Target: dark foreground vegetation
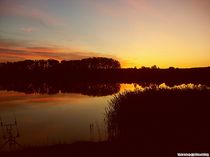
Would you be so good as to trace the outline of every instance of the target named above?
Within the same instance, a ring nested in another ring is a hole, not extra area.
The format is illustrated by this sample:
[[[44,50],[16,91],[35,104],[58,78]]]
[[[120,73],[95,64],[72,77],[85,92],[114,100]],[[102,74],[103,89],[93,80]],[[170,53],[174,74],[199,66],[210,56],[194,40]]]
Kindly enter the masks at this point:
[[[137,90],[133,92],[127,92],[117,95],[109,102],[109,106],[106,111],[106,119],[108,139],[103,142],[79,142],[71,144],[63,144],[51,146],[41,147],[24,148],[23,150],[8,153],[2,152],[2,156],[18,156],[16,157],[35,156],[90,156],[94,157],[103,156],[129,156],[165,156],[169,157],[176,156],[179,152],[190,153],[188,152],[206,153],[210,153],[210,125],[209,121],[210,107],[210,89],[204,86],[196,86],[184,88],[177,87],[169,88],[161,88],[157,86],[150,86],[143,91]]]
[[[117,95],[116,97],[111,100],[109,108],[107,110],[107,115],[108,137],[109,141],[117,142],[123,145],[132,152],[137,152],[143,154],[152,153],[161,155],[162,154],[171,156],[178,152],[210,152],[210,125],[209,121],[210,109],[210,90],[203,86],[191,88],[175,88],[167,89],[169,88],[162,89],[153,85],[153,87],[147,88],[143,91],[138,90],[134,92],[129,92]]]

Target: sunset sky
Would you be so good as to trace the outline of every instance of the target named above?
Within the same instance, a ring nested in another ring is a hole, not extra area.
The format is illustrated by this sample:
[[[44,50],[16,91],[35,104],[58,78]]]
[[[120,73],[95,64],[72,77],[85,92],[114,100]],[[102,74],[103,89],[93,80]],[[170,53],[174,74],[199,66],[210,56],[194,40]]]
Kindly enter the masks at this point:
[[[178,67],[195,67],[210,66],[210,0],[0,0],[0,61],[14,61],[28,59],[45,59],[52,58],[61,60],[64,59],[78,59],[95,56],[111,57],[119,60],[123,67],[134,67],[149,66],[156,65],[163,68],[171,66]]]

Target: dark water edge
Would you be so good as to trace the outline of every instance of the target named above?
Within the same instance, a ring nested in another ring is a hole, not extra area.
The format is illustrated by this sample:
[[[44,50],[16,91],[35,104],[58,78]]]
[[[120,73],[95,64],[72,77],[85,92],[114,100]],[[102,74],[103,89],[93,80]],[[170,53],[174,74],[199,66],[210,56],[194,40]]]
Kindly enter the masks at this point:
[[[142,149],[139,147],[130,147],[129,145],[125,145],[121,143],[105,141],[101,142],[92,142],[85,141],[81,142],[77,142],[70,144],[59,144],[50,146],[36,147],[31,147],[25,148],[22,150],[15,151],[11,152],[0,152],[0,155],[4,157],[43,157],[63,157],[67,156],[72,157],[85,157],[83,156],[90,157],[125,157],[136,156],[151,157],[155,156],[168,157],[176,157],[178,152],[179,153],[186,153],[192,152],[194,153],[196,149],[188,149],[188,151],[181,149],[178,151],[170,151],[166,149],[163,150],[165,151],[155,151],[151,148],[147,150]],[[202,149],[197,149],[196,153],[208,153],[209,147],[202,147]]]
[[[21,150],[10,152],[0,152],[0,155],[4,157],[40,157],[44,156],[49,157],[63,157],[67,156],[76,157],[85,157],[83,156],[90,157],[104,157],[125,156],[136,155],[136,153],[134,152],[129,152],[128,150],[122,152],[123,148],[125,150],[125,147],[119,144],[120,143],[115,143],[106,141],[102,142],[88,142],[82,141],[84,142],[78,142],[71,144],[59,144],[50,146],[36,147],[31,147],[25,148]],[[144,155],[143,152],[142,155]]]
[[[103,141],[105,142],[92,142],[85,141],[81,142],[77,142],[72,144],[59,144],[50,146],[36,147],[29,147],[22,150],[15,151],[11,152],[0,152],[0,155],[3,157],[43,157],[63,157],[67,156],[74,157],[85,157],[83,156],[90,157],[119,157],[123,156],[128,157],[133,156],[154,157],[152,156],[171,157],[176,157],[178,152],[179,153],[209,153],[209,146],[199,148],[197,147],[189,149],[180,149],[177,151],[170,151],[166,149],[162,151],[155,151],[151,148],[148,150],[143,150],[139,147],[130,147],[126,145],[120,144],[122,143]]]

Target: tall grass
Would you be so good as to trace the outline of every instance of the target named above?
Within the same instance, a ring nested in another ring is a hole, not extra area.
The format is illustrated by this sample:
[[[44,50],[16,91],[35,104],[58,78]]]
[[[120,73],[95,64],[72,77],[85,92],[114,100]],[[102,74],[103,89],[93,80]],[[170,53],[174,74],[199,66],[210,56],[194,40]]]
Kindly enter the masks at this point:
[[[210,92],[209,88],[200,85],[196,86],[190,85],[183,85],[170,88],[167,87],[153,86],[146,88],[133,91],[124,92],[114,96],[110,102],[108,107],[106,110],[106,121],[108,133],[108,139],[111,141],[117,141],[129,144],[134,144],[142,146],[146,149],[157,149],[166,148],[170,149],[183,148],[187,148],[191,149],[194,147],[206,147],[210,146],[210,125],[209,121],[210,109]]]

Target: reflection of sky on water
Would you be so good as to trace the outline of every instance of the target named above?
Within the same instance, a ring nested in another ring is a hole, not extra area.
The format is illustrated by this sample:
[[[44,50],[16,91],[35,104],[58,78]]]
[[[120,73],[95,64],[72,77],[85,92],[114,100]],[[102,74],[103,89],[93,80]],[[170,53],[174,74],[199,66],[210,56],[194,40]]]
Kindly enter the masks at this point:
[[[15,92],[0,91],[0,114],[3,120],[7,122],[13,122],[13,114],[15,114],[17,118],[21,137],[18,140],[20,143],[28,145],[52,144],[54,143],[65,142],[69,143],[74,141],[83,140],[90,140],[90,134],[89,125],[94,122],[95,128],[95,140],[98,136],[97,132],[98,128],[96,128],[98,123],[100,132],[104,138],[105,130],[104,121],[105,108],[108,104],[108,102],[113,96],[94,97],[77,94],[59,94],[51,95],[31,94],[27,94]],[[144,89],[142,86],[135,84],[121,84],[120,92],[123,92],[127,90]],[[203,87],[200,85],[186,84],[188,85],[183,84],[179,86],[169,87],[164,84],[158,85],[159,88],[199,88]]]
[[[204,85],[198,84],[196,85],[191,83],[187,84],[183,84],[177,85],[171,86],[173,87],[166,85],[168,84],[163,83],[158,85],[156,84],[150,84],[146,86],[141,85],[136,83],[132,83],[130,84],[121,84],[120,93],[122,93],[126,91],[130,91],[139,90],[143,91],[149,88],[156,88],[171,89],[184,89],[188,88],[192,89],[196,88],[197,89],[207,88],[209,89],[210,87]]]
[[[111,98],[110,96],[102,97],[93,97],[85,96],[78,94],[70,94],[44,95],[27,95],[15,92],[0,91],[0,114],[2,118],[8,122],[12,121],[13,113],[16,115],[21,136],[19,139],[20,142],[26,144],[42,144],[51,143],[66,142],[70,142],[78,140],[89,140],[89,123],[98,123],[100,130],[103,135],[104,131],[104,126],[103,122],[105,105],[107,105],[107,100]]]

